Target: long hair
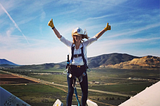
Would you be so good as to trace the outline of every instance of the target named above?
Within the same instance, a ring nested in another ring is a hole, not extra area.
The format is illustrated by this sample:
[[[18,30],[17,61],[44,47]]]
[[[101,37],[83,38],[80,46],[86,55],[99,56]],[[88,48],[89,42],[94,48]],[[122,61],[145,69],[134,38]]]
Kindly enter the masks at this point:
[[[89,39],[88,35],[86,34],[87,35],[81,34],[82,40],[81,41],[82,43],[84,40],[83,41],[84,37],[85,39]],[[74,45],[76,42],[74,38],[72,34],[73,41]],[[78,36],[78,35],[77,34],[77,36]]]
[[[85,29],[84,34],[80,34],[79,35],[81,35],[82,38],[81,42],[85,41],[83,39],[86,38],[84,39],[89,39],[88,35],[86,31]],[[73,43],[75,43],[76,42],[73,37],[73,35],[77,35],[78,36],[78,34],[79,33],[75,32],[73,34],[72,32]]]

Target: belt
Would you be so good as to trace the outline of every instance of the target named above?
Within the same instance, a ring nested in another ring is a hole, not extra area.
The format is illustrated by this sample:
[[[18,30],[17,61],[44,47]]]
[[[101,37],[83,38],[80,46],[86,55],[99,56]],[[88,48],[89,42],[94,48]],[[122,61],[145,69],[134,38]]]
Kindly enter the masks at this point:
[[[84,65],[71,65],[74,67],[79,68],[84,67]]]

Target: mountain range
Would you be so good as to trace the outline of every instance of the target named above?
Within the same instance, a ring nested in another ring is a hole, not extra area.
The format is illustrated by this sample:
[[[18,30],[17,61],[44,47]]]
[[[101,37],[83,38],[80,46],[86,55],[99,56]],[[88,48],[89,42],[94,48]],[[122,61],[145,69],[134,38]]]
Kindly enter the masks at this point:
[[[141,57],[134,56],[127,54],[116,53],[113,53],[109,54],[104,54],[99,56],[93,57],[88,58],[88,66],[92,68],[99,67],[102,65],[112,65],[127,61],[129,61],[135,58],[139,58]]]
[[[0,59],[0,66],[17,66],[19,65],[12,62],[5,59]]]
[[[160,70],[160,57],[150,56],[146,56],[139,58],[135,58],[129,61],[122,62],[118,64],[110,65],[106,65],[106,64],[99,66],[101,67],[110,68],[125,69],[150,69],[154,70],[152,69],[156,70]]]
[[[109,68],[126,69],[160,69],[160,57],[152,56],[146,56],[142,57],[134,56],[128,54],[116,53],[113,53],[109,54],[105,54],[93,57],[88,58],[88,64],[89,68]],[[60,63],[47,63],[39,65],[28,65],[20,66],[21,68],[30,69],[43,69],[60,68],[65,68],[66,62],[62,62]],[[9,65],[16,65],[16,66],[18,65],[14,63],[4,59],[0,59],[0,66]]]

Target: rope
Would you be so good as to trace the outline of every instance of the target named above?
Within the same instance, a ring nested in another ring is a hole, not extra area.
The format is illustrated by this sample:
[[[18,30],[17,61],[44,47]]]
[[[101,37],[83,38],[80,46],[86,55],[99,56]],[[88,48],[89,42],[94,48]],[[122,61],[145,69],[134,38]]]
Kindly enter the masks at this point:
[[[75,94],[78,104],[78,106],[80,106],[80,102],[79,101],[77,91],[75,86],[74,89]]]

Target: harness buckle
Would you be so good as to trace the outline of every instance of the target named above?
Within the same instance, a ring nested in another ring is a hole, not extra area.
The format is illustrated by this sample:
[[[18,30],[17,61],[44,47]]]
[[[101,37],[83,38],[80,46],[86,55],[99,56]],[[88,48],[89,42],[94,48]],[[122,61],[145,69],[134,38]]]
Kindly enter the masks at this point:
[[[77,53],[76,58],[78,58],[79,57]]]
[[[72,76],[72,74],[69,74],[69,78],[73,77]]]
[[[80,68],[82,66],[78,65],[77,64],[77,68]]]

